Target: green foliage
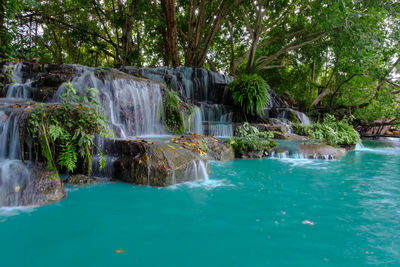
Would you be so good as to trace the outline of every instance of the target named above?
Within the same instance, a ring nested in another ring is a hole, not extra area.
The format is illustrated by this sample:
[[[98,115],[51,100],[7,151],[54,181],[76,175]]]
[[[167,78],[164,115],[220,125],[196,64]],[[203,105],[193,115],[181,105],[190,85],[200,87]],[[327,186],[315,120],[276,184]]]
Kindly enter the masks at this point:
[[[398,119],[394,122],[398,124],[400,123],[400,108],[399,101],[400,99],[398,95],[396,97],[396,92],[398,92],[398,88],[393,86],[392,88],[386,86],[377,93],[376,98],[372,99],[369,105],[365,107],[357,109],[354,113],[354,117],[363,125],[369,125],[374,124],[375,121],[380,120],[385,121],[393,119]]]
[[[325,142],[328,144],[335,146],[340,145],[354,145],[361,142],[360,136],[358,132],[350,125],[346,119],[341,120],[337,120],[333,115],[328,114],[324,117],[324,121],[321,123],[315,123],[309,126],[305,126],[300,124],[293,124],[294,129],[297,134],[310,137],[312,139]]]
[[[39,145],[41,149],[41,155],[47,160],[47,168],[56,171],[58,177],[58,170],[64,169],[72,173],[77,167],[78,159],[82,159],[85,163],[88,175],[91,175],[94,142],[93,141],[95,134],[104,137],[114,136],[113,132],[108,126],[108,121],[99,107],[99,103],[97,100],[98,89],[90,88],[86,88],[86,95],[79,95],[71,83],[67,83],[60,105],[46,105],[42,104],[31,113],[28,125],[31,134],[35,140],[39,140]],[[104,167],[104,164],[99,164]]]
[[[166,94],[164,98],[163,99],[163,106],[164,110],[165,118],[166,129],[170,132],[178,135],[183,134],[184,130],[184,119],[182,114],[179,109],[180,104],[180,100],[177,94],[177,92],[171,89],[166,89]]]
[[[245,122],[236,129],[234,135],[236,137],[253,138],[272,139],[274,136],[273,132],[261,132],[255,127],[251,125],[247,122]]]
[[[276,146],[277,145],[276,141],[272,140],[273,139],[252,138],[241,137],[239,138],[230,138],[228,141],[232,146],[235,152],[240,152],[261,151],[265,151],[270,149]]]
[[[235,130],[234,137],[230,138],[228,141],[232,146],[235,151],[240,153],[242,152],[259,151],[263,151],[268,150],[277,145],[276,141],[273,140],[274,135],[273,132],[261,132],[255,127],[246,122],[245,122]]]
[[[233,81],[229,84],[228,88],[232,93],[233,103],[242,109],[246,115],[264,115],[264,108],[268,107],[269,103],[269,95],[267,86],[265,82],[261,77],[256,74],[250,75],[243,75]]]

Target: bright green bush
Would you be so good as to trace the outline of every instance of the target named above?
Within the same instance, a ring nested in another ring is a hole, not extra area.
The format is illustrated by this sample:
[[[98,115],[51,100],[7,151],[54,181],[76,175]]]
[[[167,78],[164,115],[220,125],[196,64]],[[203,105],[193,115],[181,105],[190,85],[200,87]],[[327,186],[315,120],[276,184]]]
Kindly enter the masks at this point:
[[[338,120],[332,115],[326,114],[322,123],[315,123],[309,126],[305,126],[300,124],[293,124],[294,131],[300,135],[307,136],[315,140],[322,141],[334,146],[341,145],[354,145],[361,142],[360,136],[358,132],[350,125],[346,119]]]
[[[269,97],[268,88],[266,83],[261,77],[256,74],[250,75],[243,75],[233,81],[229,84],[228,88],[232,93],[233,103],[242,109],[246,115],[264,115],[264,108],[268,107],[269,103]]]

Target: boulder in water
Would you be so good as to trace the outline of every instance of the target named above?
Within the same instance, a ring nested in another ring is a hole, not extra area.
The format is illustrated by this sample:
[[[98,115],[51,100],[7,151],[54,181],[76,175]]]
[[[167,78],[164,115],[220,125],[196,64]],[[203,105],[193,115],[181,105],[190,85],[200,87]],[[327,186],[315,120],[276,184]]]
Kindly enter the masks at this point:
[[[278,144],[274,140],[259,138],[234,138],[230,140],[230,141],[235,152],[235,157],[245,159],[257,158],[261,158],[269,156],[270,152],[269,151]]]
[[[61,179],[57,178],[53,178],[55,173],[51,171],[39,168],[34,168],[31,174],[33,178],[33,185],[31,193],[28,187],[26,191],[26,196],[23,196],[23,205],[43,205],[48,204],[59,201],[67,197],[67,192]]]
[[[0,163],[0,206],[17,206],[40,205],[48,204],[59,201],[66,197],[67,193],[63,183],[60,179],[54,178],[54,172],[37,167],[30,167],[17,160],[7,160]]]
[[[201,152],[205,158],[212,160],[225,161],[232,160],[235,158],[234,151],[231,145],[227,142],[211,136],[199,136],[194,134],[187,136],[183,136],[176,138],[171,139],[172,142],[192,151],[197,152],[201,151]]]
[[[231,145],[227,142],[214,137],[206,136],[202,138],[204,139],[204,141],[206,144],[209,151],[209,154],[210,158],[216,160],[221,161],[225,161],[234,160],[235,156],[234,150],[233,149]]]
[[[304,158],[315,159],[334,159],[339,160],[344,156],[347,154],[348,150],[345,148],[336,148],[326,144],[302,144],[298,145],[298,150],[300,155],[301,154]]]
[[[114,162],[114,178],[126,182],[138,185],[145,185],[162,187],[185,182],[199,180],[207,178],[208,164],[205,158],[199,153],[192,151],[174,143],[151,142],[135,139],[137,140],[115,140],[115,148],[121,156]]]

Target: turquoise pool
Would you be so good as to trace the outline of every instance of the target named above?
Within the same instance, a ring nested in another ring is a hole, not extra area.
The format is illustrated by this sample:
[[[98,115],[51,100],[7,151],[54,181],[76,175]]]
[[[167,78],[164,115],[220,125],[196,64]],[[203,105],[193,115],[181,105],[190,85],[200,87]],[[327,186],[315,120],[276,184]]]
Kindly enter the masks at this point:
[[[21,266],[258,266],[354,266],[381,265],[400,266],[400,149],[386,147],[376,142],[366,142],[367,147],[352,152],[340,161],[320,161],[296,159],[237,160],[230,162],[211,162],[210,182],[206,183],[191,183],[163,189],[136,186],[120,183],[111,183],[79,188],[69,188],[69,197],[62,202],[42,207],[0,209],[0,251],[2,267]]]

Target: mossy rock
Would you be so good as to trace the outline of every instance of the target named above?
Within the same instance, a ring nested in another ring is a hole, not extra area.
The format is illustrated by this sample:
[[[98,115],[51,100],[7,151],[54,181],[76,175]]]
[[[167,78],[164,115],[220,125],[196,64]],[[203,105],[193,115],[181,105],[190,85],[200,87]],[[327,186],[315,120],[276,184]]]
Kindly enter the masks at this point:
[[[273,140],[264,139],[258,138],[234,138],[229,141],[234,149],[236,158],[248,159],[253,158],[261,158],[269,156],[269,150],[276,146],[278,144]]]

